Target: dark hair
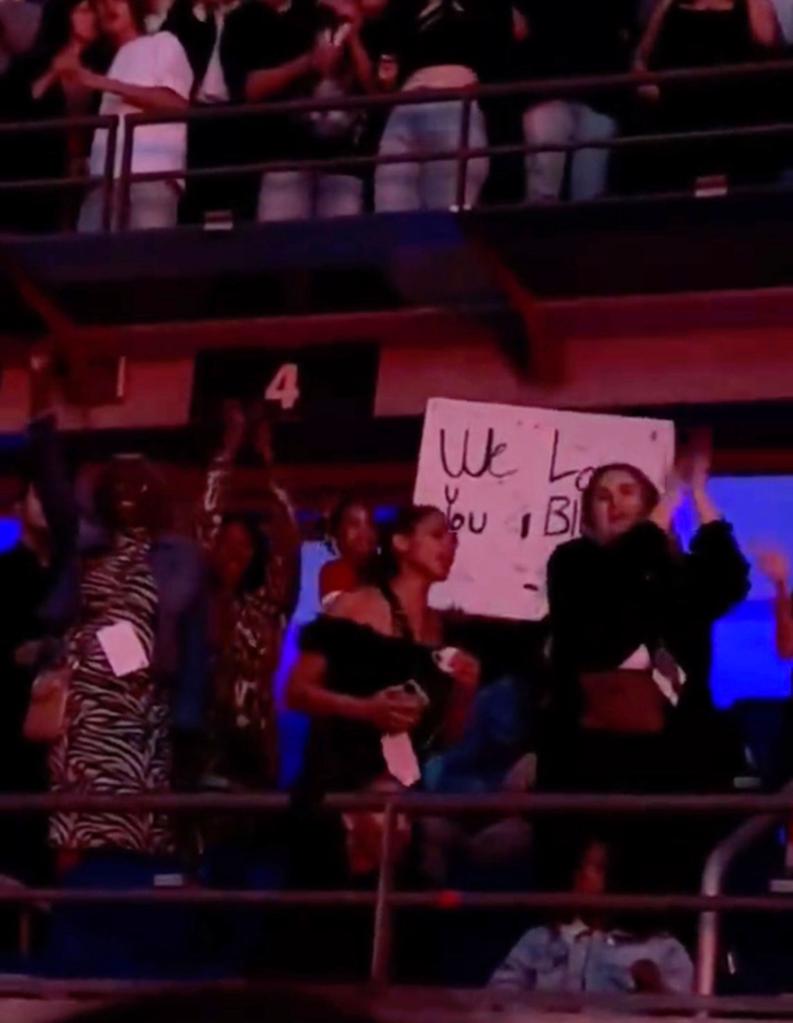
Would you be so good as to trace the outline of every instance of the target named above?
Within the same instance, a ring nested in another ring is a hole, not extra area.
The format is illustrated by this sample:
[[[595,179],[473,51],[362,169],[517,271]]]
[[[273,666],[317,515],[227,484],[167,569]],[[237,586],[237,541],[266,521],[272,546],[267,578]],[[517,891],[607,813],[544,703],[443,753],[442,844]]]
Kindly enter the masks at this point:
[[[148,490],[143,507],[143,526],[153,534],[161,533],[172,525],[172,512],[167,488],[164,480],[151,463],[142,458],[134,460],[147,478]],[[128,463],[119,455],[102,468],[95,484],[93,504],[96,516],[107,528],[116,529],[119,525],[116,515],[114,496],[114,491],[119,477]]]
[[[141,34],[146,34],[146,19],[148,11],[148,4],[147,0],[126,0],[134,23],[136,27]]]
[[[47,69],[56,55],[64,48],[71,38],[71,18],[75,8],[81,4],[84,0],[51,0],[43,5],[41,21],[34,42],[26,59],[27,76],[35,79]],[[99,71],[106,70],[112,59],[112,55],[106,43],[102,39],[98,39],[86,49],[80,61],[92,70]]]
[[[399,570],[399,561],[394,549],[393,540],[398,536],[411,536],[422,522],[432,515],[443,514],[437,507],[430,505],[410,505],[399,509],[394,517],[384,528],[382,532],[377,574],[380,581],[384,583],[394,578]]]
[[[627,463],[609,463],[595,469],[582,495],[581,502],[581,522],[583,531],[591,531],[594,527],[594,520],[593,509],[596,490],[605,475],[610,472],[622,472],[631,476],[640,487],[645,512],[649,514],[658,502],[660,497],[658,489],[644,472],[636,467]]]
[[[261,518],[255,514],[233,513],[224,516],[221,525],[221,530],[233,525],[237,525],[245,531],[251,543],[253,552],[249,564],[243,573],[237,588],[238,595],[252,593],[260,589],[266,582],[270,553],[270,546],[262,527]]]
[[[367,514],[371,514],[371,509],[368,502],[360,496],[356,494],[347,494],[341,496],[338,501],[334,505],[328,518],[327,531],[329,537],[337,541],[346,515],[352,508],[361,507],[366,510]]]

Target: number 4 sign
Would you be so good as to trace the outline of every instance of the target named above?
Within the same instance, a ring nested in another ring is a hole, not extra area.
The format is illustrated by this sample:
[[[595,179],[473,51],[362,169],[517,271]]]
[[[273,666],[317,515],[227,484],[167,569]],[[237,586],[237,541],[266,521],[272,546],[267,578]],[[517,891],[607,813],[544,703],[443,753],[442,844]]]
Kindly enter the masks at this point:
[[[299,372],[298,365],[294,363],[286,363],[281,365],[264,391],[265,400],[279,404],[282,410],[287,411],[292,410],[300,399]]]
[[[195,361],[191,417],[198,422],[216,420],[223,402],[231,398],[246,403],[266,401],[271,409],[288,420],[369,419],[373,413],[380,351],[374,343],[357,342],[327,343],[316,346],[275,348],[263,347],[212,349],[198,352]]]

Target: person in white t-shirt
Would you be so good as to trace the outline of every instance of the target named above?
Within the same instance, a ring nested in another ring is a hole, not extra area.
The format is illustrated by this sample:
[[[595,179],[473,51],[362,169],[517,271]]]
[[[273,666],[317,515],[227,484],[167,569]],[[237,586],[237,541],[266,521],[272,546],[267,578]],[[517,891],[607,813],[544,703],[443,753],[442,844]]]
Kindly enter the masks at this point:
[[[85,87],[103,93],[99,114],[118,115],[120,120],[115,156],[114,177],[118,186],[125,134],[124,121],[126,115],[144,112],[177,113],[187,107],[193,82],[193,74],[183,48],[175,36],[166,31],[146,36],[144,25],[146,9],[142,0],[97,0],[101,30],[118,49],[107,75],[97,75],[76,62],[61,69],[62,76],[78,80]],[[183,170],[186,162],[186,126],[183,122],[140,126],[135,130],[131,169],[133,173]],[[176,225],[181,179],[133,181],[130,191],[129,227],[135,230]],[[84,232],[102,230],[103,191],[99,186],[89,193],[83,205],[77,229]],[[97,178],[104,173],[107,159],[107,129],[96,129],[90,159],[90,173]],[[121,188],[115,187],[113,196],[112,227],[119,227]]]

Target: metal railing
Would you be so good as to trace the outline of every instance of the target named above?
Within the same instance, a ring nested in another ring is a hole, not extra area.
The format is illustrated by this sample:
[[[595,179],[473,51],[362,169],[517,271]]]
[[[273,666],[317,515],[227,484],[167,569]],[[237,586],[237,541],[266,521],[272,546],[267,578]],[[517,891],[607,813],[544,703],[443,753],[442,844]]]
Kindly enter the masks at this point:
[[[705,864],[701,885],[701,894],[705,896],[718,896],[722,894],[725,880],[737,857],[763,838],[780,823],[781,817],[779,813],[770,812],[753,817],[746,821],[712,851]],[[696,966],[696,990],[699,995],[708,996],[714,994],[720,950],[720,917],[717,909],[701,913],[699,920]],[[783,794],[793,795],[793,781],[783,788]]]
[[[781,60],[702,68],[523,81],[460,88],[342,97],[327,100],[305,99],[238,105],[192,107],[170,113],[142,113],[125,116],[123,128],[115,118],[66,118],[56,122],[17,122],[0,124],[0,134],[40,130],[68,131],[89,125],[109,127],[105,173],[101,180],[105,191],[104,220],[106,229],[112,219],[111,194],[119,141],[122,137],[118,182],[119,228],[129,225],[130,189],[137,182],[249,176],[258,176],[266,172],[302,169],[315,174],[342,169],[364,170],[390,164],[453,162],[457,163],[455,209],[465,209],[469,167],[472,160],[543,153],[573,153],[583,149],[625,150],[654,146],[670,147],[718,140],[783,138],[793,134],[793,122],[756,123],[709,130],[622,135],[614,138],[555,145],[532,145],[527,142],[475,147],[470,146],[471,113],[475,104],[494,104],[507,99],[523,99],[528,107],[532,100],[636,93],[642,86],[676,87],[793,74],[793,61]],[[441,102],[458,102],[461,106],[459,145],[452,149],[395,155],[389,154],[348,155],[331,159],[299,159],[265,160],[205,167],[186,167],[169,171],[133,172],[136,130],[152,125],[252,119],[349,110],[373,111]],[[0,181],[0,191],[76,187],[97,182],[94,177]]]
[[[121,904],[165,903],[210,906],[282,906],[367,907],[373,910],[370,980],[379,986],[390,983],[394,911],[401,908],[431,908],[446,912],[467,909],[587,910],[610,913],[633,912],[656,914],[683,912],[700,914],[697,966],[697,995],[712,996],[718,955],[718,915],[722,913],[781,913],[793,911],[793,900],[777,895],[730,896],[722,892],[722,881],[733,859],[793,808],[793,784],[780,793],[768,795],[672,795],[668,796],[547,794],[471,796],[433,796],[422,794],[364,794],[327,796],[321,806],[342,812],[383,812],[383,834],[376,890],[225,890],[191,887],[122,890],[0,887],[0,905]],[[700,894],[627,894],[583,895],[570,892],[540,892],[398,891],[396,824],[400,817],[495,815],[635,816],[649,814],[703,815],[751,815],[750,819],[712,852],[705,869]],[[188,815],[219,813],[269,814],[289,808],[290,798],[281,794],[158,794],[134,796],[60,795],[0,795],[0,816],[60,811],[129,813],[141,811]]]
[[[67,134],[74,131],[103,129],[107,131],[107,147],[102,175],[98,176],[88,174],[6,181],[0,178],[0,193],[35,191],[61,191],[101,187],[103,192],[102,226],[105,231],[111,230],[112,222],[112,202],[114,182],[115,158],[119,128],[119,118],[114,115],[87,115],[56,119],[9,122],[0,121],[0,145],[5,136]]]

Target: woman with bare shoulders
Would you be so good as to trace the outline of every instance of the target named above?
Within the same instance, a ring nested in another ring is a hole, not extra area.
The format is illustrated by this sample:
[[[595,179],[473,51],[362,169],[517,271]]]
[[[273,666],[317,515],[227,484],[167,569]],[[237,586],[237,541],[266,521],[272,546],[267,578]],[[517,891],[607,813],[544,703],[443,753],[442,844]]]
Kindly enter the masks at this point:
[[[442,617],[428,605],[431,586],[448,577],[455,557],[456,539],[439,509],[413,506],[400,512],[383,544],[381,584],[343,595],[302,634],[300,656],[287,687],[288,706],[313,718],[300,789],[313,794],[408,787],[419,779],[421,759],[439,742],[452,742],[461,734],[479,679],[479,663],[463,651],[444,647]],[[372,814],[347,815],[338,836],[346,850],[346,867],[353,874],[368,874],[377,863],[379,827]],[[394,758],[394,738],[401,746],[401,756]]]

